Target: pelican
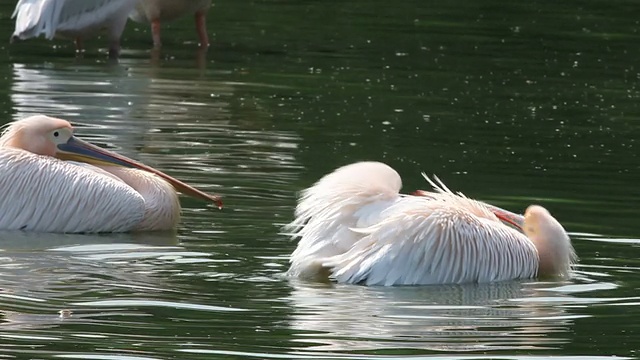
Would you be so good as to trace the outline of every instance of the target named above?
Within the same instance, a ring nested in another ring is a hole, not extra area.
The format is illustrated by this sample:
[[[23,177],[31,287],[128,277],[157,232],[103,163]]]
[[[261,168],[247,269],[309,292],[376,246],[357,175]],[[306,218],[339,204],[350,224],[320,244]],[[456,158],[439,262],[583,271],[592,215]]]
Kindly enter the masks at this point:
[[[105,150],[79,139],[73,135],[73,127],[67,121],[42,115],[35,115],[9,124],[0,137],[0,213],[0,230],[16,230],[57,233],[87,233],[168,230],[175,227],[180,217],[180,205],[176,190],[191,196],[213,202],[221,208],[222,204],[218,196],[209,195],[155,169],[110,151]]]
[[[568,235],[558,221],[543,207],[534,204],[527,208],[524,217],[450,191],[441,181],[437,183],[423,175],[434,189],[430,191],[419,191],[414,195],[399,195],[402,183],[399,174],[386,164],[375,162],[358,162],[337,169],[301,193],[295,212],[295,219],[284,227],[284,232],[299,240],[297,247],[291,255],[288,275],[315,280],[331,279],[341,283],[390,286],[465,283],[485,283],[497,281],[532,278],[540,276],[567,276],[576,257]]]
[[[82,43],[85,38],[105,29],[109,40],[109,56],[113,58],[119,56],[120,46],[120,38],[124,30],[129,14],[134,8],[138,0],[19,0],[11,18],[16,18],[15,30],[11,38],[12,42],[17,39],[23,40],[43,35],[50,40],[56,37],[70,38],[76,40],[76,51],[82,51],[83,47]]]
[[[186,14],[194,14],[195,18],[196,29],[199,37],[201,48],[208,48],[209,42],[206,27],[206,15],[211,5],[212,0],[141,0],[129,16],[132,20],[142,23],[151,23],[152,37],[155,48],[161,48],[161,38],[160,36],[161,22],[174,20]]]

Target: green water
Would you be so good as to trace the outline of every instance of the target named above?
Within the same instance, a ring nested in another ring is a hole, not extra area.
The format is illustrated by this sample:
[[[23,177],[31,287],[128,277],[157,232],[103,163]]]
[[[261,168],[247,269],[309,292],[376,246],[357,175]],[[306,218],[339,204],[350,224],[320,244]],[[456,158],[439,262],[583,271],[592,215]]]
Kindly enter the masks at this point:
[[[81,137],[131,156],[204,189],[224,195],[226,208],[220,212],[196,200],[182,198],[183,220],[176,234],[126,234],[93,236],[37,234],[0,234],[0,353],[4,358],[161,359],[262,358],[456,358],[637,357],[640,224],[637,220],[638,165],[640,53],[636,2],[629,1],[508,2],[343,1],[218,1],[209,13],[208,25],[212,46],[206,54],[197,51],[192,19],[188,17],[163,27],[163,50],[150,52],[151,40],[147,27],[130,22],[122,40],[123,54],[118,64],[107,61],[105,39],[88,40],[84,56],[76,58],[72,42],[35,40],[0,46],[0,106],[5,122],[39,112],[71,120]],[[380,160],[392,165],[402,175],[406,191],[427,187],[419,173],[437,174],[450,188],[520,213],[532,202],[546,206],[570,233],[581,261],[571,280],[562,282],[531,281],[484,285],[386,288],[303,283],[283,276],[295,244],[278,232],[291,218],[297,192],[338,166],[361,160]],[[0,34],[11,35],[13,2],[0,5]]]

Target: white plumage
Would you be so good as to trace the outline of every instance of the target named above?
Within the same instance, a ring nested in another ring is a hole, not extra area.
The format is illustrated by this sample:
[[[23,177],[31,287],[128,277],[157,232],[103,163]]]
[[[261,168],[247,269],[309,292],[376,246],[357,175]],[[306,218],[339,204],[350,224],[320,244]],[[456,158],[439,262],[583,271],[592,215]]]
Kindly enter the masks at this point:
[[[405,285],[486,282],[530,278],[540,275],[568,275],[575,256],[569,238],[560,224],[541,206],[530,206],[524,218],[524,233],[502,223],[498,217],[513,219],[516,215],[495,207],[453,193],[442,184],[435,184],[427,178],[434,188],[435,192],[421,192],[421,196],[400,195],[401,180],[397,172],[385,164],[374,162],[361,162],[339,168],[302,192],[295,214],[296,219],[284,228],[300,241],[291,256],[289,275],[312,279],[330,278],[342,283],[360,283],[368,285]]]
[[[161,172],[120,155],[96,147],[74,137],[71,125],[63,120],[37,115],[8,124],[0,139],[0,214],[0,230],[17,230],[62,233],[84,233],[165,230],[174,228],[180,219],[180,205],[176,190],[192,196],[201,198],[221,204],[218,198],[201,192]],[[63,161],[55,157],[79,159],[85,161],[96,161],[96,166],[83,162]]]
[[[75,39],[78,50],[82,50],[82,40],[105,29],[109,42],[109,52],[111,57],[118,56],[120,38],[123,32],[129,15],[139,0],[20,0],[16,6],[12,18],[16,18],[15,30],[11,39],[27,39],[43,35],[48,39],[59,37]]]
[[[34,154],[20,149],[5,148],[0,151],[0,189],[6,189],[0,199],[0,208],[3,214],[0,218],[0,229],[63,233],[90,232],[120,232],[133,230],[143,219],[145,205],[143,197],[122,181],[118,181],[101,172],[71,163]]]

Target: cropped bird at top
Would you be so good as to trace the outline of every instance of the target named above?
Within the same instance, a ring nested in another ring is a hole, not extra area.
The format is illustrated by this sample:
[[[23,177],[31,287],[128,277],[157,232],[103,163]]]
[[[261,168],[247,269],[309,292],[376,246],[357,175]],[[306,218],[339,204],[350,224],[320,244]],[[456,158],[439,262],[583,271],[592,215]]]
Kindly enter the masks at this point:
[[[120,50],[120,38],[124,30],[129,15],[139,0],[19,0],[11,17],[16,19],[15,30],[11,38],[12,42],[17,39],[23,40],[43,35],[50,40],[56,37],[75,39],[77,51],[83,51],[83,40],[105,29],[109,42],[109,56],[113,58],[118,57]]]
[[[64,120],[41,115],[36,115],[10,123],[0,137],[0,188],[2,192],[0,199],[0,230],[15,230],[62,233],[84,233],[168,230],[174,228],[180,219],[180,204],[176,192],[213,202],[221,209],[222,203],[218,196],[207,194],[155,169],[123,156],[88,143],[75,137],[70,123]]]
[[[375,162],[359,162],[339,168],[302,192],[295,213],[295,219],[284,227],[284,232],[299,240],[297,247],[291,255],[288,275],[314,280],[334,280],[340,283],[375,285],[414,285],[486,282],[533,278],[539,276],[568,276],[573,264],[577,259],[569,237],[558,221],[544,207],[533,205],[526,210],[524,217],[451,191],[441,182],[436,183],[424,175],[434,191],[418,191],[413,195],[399,195],[402,183],[399,174],[386,164]]]
[[[137,22],[146,23],[150,23],[151,25],[153,43],[155,48],[160,48],[162,43],[160,34],[161,26],[161,22],[171,21],[188,14],[193,14],[201,48],[207,48],[209,44],[208,36],[206,26],[206,16],[212,2],[211,0],[140,0],[133,11],[130,15],[131,19]]]

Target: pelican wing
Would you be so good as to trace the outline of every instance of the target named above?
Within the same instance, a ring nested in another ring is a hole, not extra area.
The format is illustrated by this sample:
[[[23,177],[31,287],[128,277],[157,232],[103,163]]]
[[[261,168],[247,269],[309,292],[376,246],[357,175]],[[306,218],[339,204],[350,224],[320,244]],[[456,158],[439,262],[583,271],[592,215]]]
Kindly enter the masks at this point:
[[[295,276],[311,278],[324,274],[321,264],[316,260],[345,252],[363,236],[350,230],[354,227],[367,227],[378,222],[382,211],[399,199],[398,192],[401,186],[400,177],[393,169],[382,163],[370,162],[363,162],[344,166],[325,176],[311,187],[303,191],[295,212],[296,218],[283,228],[285,232],[295,238],[299,238],[298,246],[291,256],[291,267],[288,273]]]
[[[17,4],[11,18],[16,18],[15,27],[13,36],[22,39],[36,37],[45,32],[44,28],[47,21],[47,13],[52,12],[52,1],[42,0],[20,0]]]
[[[23,39],[44,35],[48,39],[53,39],[57,32],[71,32],[79,34],[83,32],[111,26],[110,20],[121,23],[126,21],[128,14],[135,6],[138,0],[22,0],[17,4],[13,16],[17,18],[14,36]]]
[[[384,211],[382,221],[377,225],[353,230],[364,236],[344,254],[323,259],[322,264],[339,283],[364,283],[368,285],[409,285],[477,282],[481,283],[511,279],[536,277],[539,257],[534,246],[524,235],[492,218],[480,216],[468,211],[465,201],[472,202],[473,207],[482,207],[481,203],[451,194],[452,201],[448,202],[443,198],[436,200],[418,197],[405,197]]]
[[[144,198],[129,186],[103,171],[92,167],[79,166],[52,158],[33,154],[22,150],[10,148],[0,148],[0,184],[3,194],[0,198],[0,230],[24,230],[46,232],[70,233],[120,232],[133,230],[143,219],[145,210]]]

